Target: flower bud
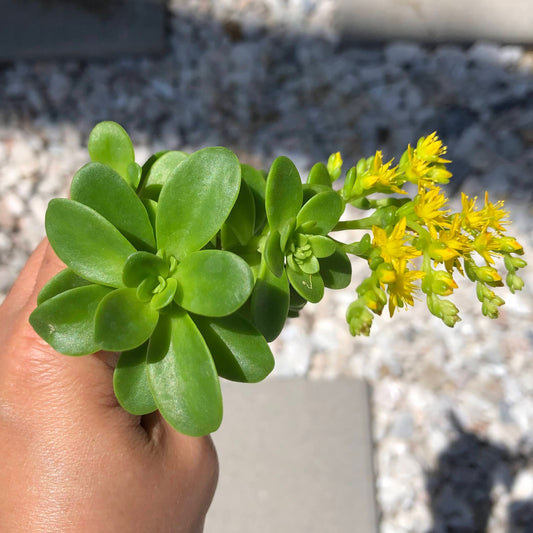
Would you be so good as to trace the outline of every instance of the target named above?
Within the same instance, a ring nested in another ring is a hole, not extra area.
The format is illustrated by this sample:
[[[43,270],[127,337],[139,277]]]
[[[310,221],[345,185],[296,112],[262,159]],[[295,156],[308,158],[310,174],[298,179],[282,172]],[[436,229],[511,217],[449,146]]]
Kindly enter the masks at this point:
[[[439,262],[443,262],[448,261],[455,258],[459,256],[459,253],[455,250],[447,246],[443,242],[437,241],[432,241],[427,250],[429,254],[432,259]]]
[[[514,237],[501,237],[498,242],[500,246],[499,251],[506,253],[523,253],[523,248]]]
[[[446,271],[442,271],[434,271],[431,275],[425,277],[430,277],[430,290],[436,294],[443,296],[448,296],[453,293],[453,290],[458,287],[450,273]]]
[[[327,164],[327,169],[329,173],[332,182],[339,178],[341,172],[343,161],[340,152],[337,152],[330,155]]]
[[[396,273],[392,265],[388,263],[383,262],[378,265],[376,269],[376,273],[380,283],[384,284],[388,284],[393,283],[396,279]]]
[[[522,290],[524,286],[524,282],[522,278],[521,278],[517,275],[513,273],[509,273],[506,278],[506,283],[513,294],[516,291]]]
[[[349,305],[346,314],[346,319],[349,325],[350,331],[353,336],[361,334],[367,336],[369,335],[373,319],[373,314],[364,306],[360,300],[356,300]]]
[[[514,271],[517,269],[527,266],[527,262],[521,258],[513,256],[506,254],[504,257],[504,262],[505,266],[508,271]]]
[[[501,285],[502,278],[498,272],[493,267],[485,266],[480,267],[476,267],[475,269],[475,274],[477,279],[486,283],[495,284]]]

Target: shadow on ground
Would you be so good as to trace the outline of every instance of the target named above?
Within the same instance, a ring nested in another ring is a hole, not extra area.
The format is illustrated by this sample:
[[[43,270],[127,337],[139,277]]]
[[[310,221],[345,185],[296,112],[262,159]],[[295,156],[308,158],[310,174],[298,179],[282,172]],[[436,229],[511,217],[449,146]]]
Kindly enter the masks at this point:
[[[427,533],[486,533],[493,506],[492,493],[496,484],[502,484],[507,491],[511,490],[513,483],[520,472],[531,460],[531,456],[522,452],[514,452],[481,438],[474,433],[466,431],[460,424],[456,417],[452,413],[451,421],[457,433],[456,437],[440,455],[436,469],[426,474],[426,483],[433,520],[433,528]],[[533,500],[518,500],[510,503],[507,509],[508,533],[533,533]]]

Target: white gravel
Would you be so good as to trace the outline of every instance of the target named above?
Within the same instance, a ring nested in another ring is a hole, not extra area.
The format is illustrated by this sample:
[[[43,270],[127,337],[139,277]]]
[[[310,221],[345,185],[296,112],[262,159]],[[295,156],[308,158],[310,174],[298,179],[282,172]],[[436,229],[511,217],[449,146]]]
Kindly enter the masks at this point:
[[[304,174],[311,164],[340,149],[347,163],[380,147],[391,158],[420,136],[436,129],[448,145],[456,180],[450,190],[482,195],[487,188],[494,197],[505,198],[514,221],[513,232],[525,246],[526,258],[532,258],[533,54],[521,48],[491,44],[422,46],[410,43],[358,46],[339,43],[331,22],[332,3],[327,0],[173,0],[168,52],[164,56],[108,61],[16,63],[0,69],[0,300],[4,296],[29,254],[43,236],[45,206],[52,197],[65,195],[72,175],[88,159],[84,145],[91,128],[98,120],[111,119],[122,123],[134,138],[139,162],[161,148],[192,150],[215,143],[230,147],[246,162],[266,167],[276,154],[290,155]],[[522,272],[527,285],[521,294],[503,296],[508,300],[498,321],[483,319],[471,287],[464,286],[455,299],[464,319],[451,331],[427,313],[422,302],[409,312],[377,319],[370,339],[350,337],[343,312],[354,296],[353,288],[328,294],[319,305],[308,305],[299,320],[291,321],[273,347],[278,356],[276,375],[329,379],[345,375],[366,378],[372,385],[378,499],[382,533],[435,532],[525,531],[533,522],[533,348],[532,308],[533,274],[530,268]],[[368,268],[361,262],[354,264],[355,280],[360,280]]]

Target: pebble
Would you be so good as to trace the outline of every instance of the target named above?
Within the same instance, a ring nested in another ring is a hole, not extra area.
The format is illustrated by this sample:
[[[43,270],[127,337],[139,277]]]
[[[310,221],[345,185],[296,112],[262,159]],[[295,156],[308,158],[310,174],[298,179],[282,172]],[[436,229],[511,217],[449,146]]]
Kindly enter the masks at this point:
[[[159,148],[193,150],[212,144],[223,144],[265,169],[278,154],[291,156],[304,177],[313,163],[340,149],[347,166],[380,148],[387,160],[400,155],[408,143],[414,144],[419,136],[438,130],[448,147],[457,181],[453,202],[457,206],[459,190],[482,199],[487,187],[493,200],[503,197],[515,223],[512,231],[525,246],[525,259],[532,257],[531,211],[533,154],[533,55],[521,47],[479,42],[469,46],[441,44],[432,47],[406,42],[361,46],[339,41],[335,29],[332,0],[170,0],[169,51],[164,57],[48,64],[20,62],[0,68],[0,300],[4,297],[29,254],[44,233],[43,216],[49,199],[67,195],[71,176],[87,161],[86,142],[92,126],[101,119],[119,120],[132,135],[139,163]],[[452,479],[465,473],[444,460],[463,442],[463,457],[497,452],[502,465],[515,476],[510,483],[493,482],[485,499],[492,497],[488,533],[499,533],[533,523],[533,485],[533,397],[532,268],[524,269],[525,290],[512,296],[501,291],[507,303],[498,321],[484,319],[471,287],[460,287],[455,299],[464,319],[452,331],[430,315],[421,301],[410,312],[376,318],[370,338],[352,338],[344,321],[345,307],[354,299],[356,283],[368,274],[365,261],[354,261],[354,284],[342,291],[329,291],[319,305],[306,306],[298,320],[290,321],[272,347],[276,357],[275,376],[326,379],[348,376],[366,379],[371,384],[377,496],[383,533],[472,531],[477,509],[457,496]],[[522,452],[528,457],[525,466],[516,459]]]

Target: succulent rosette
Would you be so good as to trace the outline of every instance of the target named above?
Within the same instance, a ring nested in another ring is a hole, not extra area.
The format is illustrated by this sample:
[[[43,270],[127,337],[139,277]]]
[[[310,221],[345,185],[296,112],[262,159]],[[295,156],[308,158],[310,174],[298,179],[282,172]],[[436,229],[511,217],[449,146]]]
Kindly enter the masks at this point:
[[[505,284],[494,260],[501,259],[507,273],[504,281],[511,293],[524,287],[517,271],[526,266],[521,245],[505,231],[509,221],[502,202],[492,203],[486,194],[483,207],[463,193],[461,211],[453,214],[441,186],[453,176],[446,167],[446,148],[435,133],[419,139],[415,147],[408,146],[397,165],[384,161],[380,150],[347,170],[341,188],[332,186],[340,178],[343,163],[339,153],[332,154],[326,164],[314,164],[304,184],[293,162],[285,156],[275,158],[268,173],[240,163],[234,153],[223,147],[204,148],[191,154],[168,150],[152,155],[141,168],[136,162],[132,142],[123,128],[114,122],[102,122],[93,129],[88,142],[91,162],[81,168],[73,178],[69,199],[53,199],[47,208],[45,226],[51,246],[67,267],[44,286],[29,321],[36,332],[60,353],[77,356],[104,350],[121,352],[113,377],[117,400],[128,411],[139,416],[157,410],[177,430],[196,437],[217,430],[223,417],[219,377],[242,382],[260,382],[275,366],[269,343],[280,334],[288,318],[297,316],[307,302],[318,303],[326,288],[341,289],[350,285],[352,270],[349,255],[367,262],[371,274],[356,287],[356,298],[347,308],[346,316],[352,335],[368,335],[375,315],[414,305],[420,294],[425,295],[428,310],[451,328],[460,320],[458,309],[449,298],[458,287],[454,277],[465,276],[474,283],[483,314],[494,319],[504,301],[494,290]],[[331,233],[348,229],[363,231],[360,241],[344,242],[331,238]],[[369,215],[340,221],[348,204]],[[404,184],[415,185],[416,195],[410,198]]]
[[[234,207],[241,185],[241,168],[236,155],[222,147],[207,148],[183,157],[178,165],[173,162],[163,181],[158,174],[157,158],[145,172],[145,184],[135,179],[133,149],[106,150],[107,146],[130,146],[131,142],[125,131],[115,123],[102,123],[91,135],[89,150],[93,161],[80,169],[73,179],[70,199],[55,199],[50,202],[46,215],[46,230],[51,246],[67,268],[54,277],[42,290],[30,321],[37,333],[61,354],[83,355],[102,350],[121,352],[114,378],[115,391],[119,401],[129,412],[140,415],[158,410],[178,430],[191,435],[202,435],[217,430],[222,418],[222,401],[218,376],[240,381],[252,382],[262,380],[274,367],[273,356],[264,338],[245,316],[237,312],[250,297],[254,284],[252,269],[245,260],[230,251],[216,249],[213,241]],[[141,199],[132,187],[158,188],[157,203],[149,198]],[[151,179],[150,170],[157,172]]]

